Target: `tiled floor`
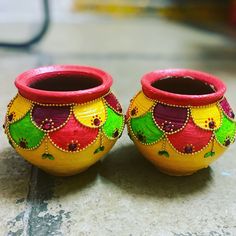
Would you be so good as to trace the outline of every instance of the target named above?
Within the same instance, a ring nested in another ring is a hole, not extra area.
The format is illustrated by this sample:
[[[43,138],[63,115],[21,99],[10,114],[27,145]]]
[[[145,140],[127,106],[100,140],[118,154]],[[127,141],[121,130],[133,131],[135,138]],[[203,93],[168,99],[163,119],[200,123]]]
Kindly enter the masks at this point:
[[[211,236],[236,235],[236,145],[232,146],[224,156],[210,167],[189,177],[176,178],[167,176],[160,173],[138,153],[125,133],[104,161],[98,163],[86,172],[79,175],[67,178],[52,177],[23,161],[8,144],[1,127],[0,132],[0,235],[69,235],[124,236],[135,235],[149,236],[153,235],[174,236]],[[225,81],[228,87],[228,98],[236,111],[236,69],[235,65],[236,55],[236,44],[223,36],[185,25],[148,17],[138,18],[114,19],[106,17],[86,16],[83,20],[61,21],[53,24],[48,34],[43,42],[35,48],[29,51],[9,51],[0,49],[0,122],[2,123],[7,104],[16,92],[13,82],[17,74],[30,68],[50,64],[85,64],[99,67],[111,73],[114,77],[114,90],[126,110],[130,98],[138,91],[140,78],[144,73],[155,69],[175,67],[182,67],[202,70],[215,74]],[[9,24],[2,22],[0,26],[1,32],[10,35],[23,29],[25,23]]]

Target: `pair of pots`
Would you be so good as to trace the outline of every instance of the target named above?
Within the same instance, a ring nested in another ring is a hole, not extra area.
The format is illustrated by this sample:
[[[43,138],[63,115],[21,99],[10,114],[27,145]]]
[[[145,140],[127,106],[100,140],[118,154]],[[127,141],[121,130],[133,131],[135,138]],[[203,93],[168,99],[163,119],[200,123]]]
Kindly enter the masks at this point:
[[[206,167],[219,157],[235,139],[236,127],[235,116],[229,104],[224,96],[226,88],[223,82],[211,75],[197,71],[182,69],[159,70],[144,75],[141,81],[142,88],[131,101],[126,116],[123,115],[120,103],[111,91],[112,79],[109,74],[99,69],[85,66],[59,65],[38,68],[24,72],[17,77],[15,84],[18,89],[18,93],[8,106],[4,127],[10,143],[17,152],[29,162],[54,175],[65,176],[73,175],[85,170],[100,159],[110,150],[122,133],[126,122],[129,135],[141,153],[164,173],[178,176],[191,174]]]

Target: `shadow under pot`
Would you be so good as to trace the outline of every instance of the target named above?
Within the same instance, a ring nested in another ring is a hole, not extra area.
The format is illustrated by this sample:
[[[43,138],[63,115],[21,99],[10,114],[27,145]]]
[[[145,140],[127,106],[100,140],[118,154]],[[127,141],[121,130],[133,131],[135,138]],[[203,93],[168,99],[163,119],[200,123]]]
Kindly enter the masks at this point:
[[[5,131],[12,146],[21,156],[34,165],[54,175],[65,176],[73,175],[83,171],[95,163],[109,151],[123,132],[124,124],[124,119],[121,106],[117,99],[110,90],[112,83],[112,79],[110,75],[103,71],[95,68],[83,66],[60,65],[37,68],[27,71],[17,77],[15,84],[18,89],[18,93],[8,106],[4,127]]]
[[[161,171],[170,175],[179,176],[189,175],[203,168],[207,167],[214,161],[235,141],[236,127],[235,116],[229,104],[224,96],[226,89],[224,83],[217,78],[211,75],[202,72],[184,69],[171,69],[155,71],[144,75],[141,81],[142,88],[131,101],[127,114],[127,120],[129,136],[141,153],[157,167]]]

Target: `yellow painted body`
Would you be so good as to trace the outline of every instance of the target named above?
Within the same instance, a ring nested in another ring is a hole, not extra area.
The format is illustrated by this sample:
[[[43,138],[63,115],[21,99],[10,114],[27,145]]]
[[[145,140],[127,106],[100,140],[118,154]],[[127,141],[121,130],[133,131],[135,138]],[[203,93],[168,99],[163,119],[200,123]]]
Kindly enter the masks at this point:
[[[15,146],[14,147],[18,154],[20,155],[29,162],[34,165],[38,167],[51,174],[59,176],[68,176],[76,174],[81,172],[85,170],[102,158],[106,154],[107,154],[116,142],[108,139],[104,135],[103,139],[103,143],[105,150],[94,155],[94,150],[100,146],[100,139],[97,139],[95,143],[94,143],[83,151],[73,153],[71,152],[64,152],[60,150],[53,145],[49,142],[47,136],[42,143],[37,149],[33,150],[26,150],[19,147]],[[48,150],[55,158],[54,160],[46,159],[42,159],[42,156],[45,152],[45,148],[46,144],[48,146]]]
[[[71,105],[71,112],[69,116],[75,115],[74,116],[81,125],[98,130],[98,134],[94,140],[84,148],[74,151],[64,150],[56,146],[56,144],[49,137],[50,133],[44,132],[44,137],[37,146],[30,148],[20,146],[11,136],[9,128],[13,123],[19,121],[24,118],[28,112],[32,111],[33,107],[38,104],[28,100],[18,94],[9,104],[5,124],[5,131],[11,144],[17,152],[20,155],[29,162],[49,173],[59,176],[70,176],[81,172],[85,170],[95,163],[107,154],[116,142],[119,137],[107,137],[102,130],[107,118],[105,98],[101,98],[84,104],[75,104]],[[30,118],[32,125],[37,126],[37,125],[32,119],[32,114]],[[47,106],[55,106],[55,104],[47,104]],[[122,132],[124,127],[121,128],[119,136]],[[94,120],[99,120],[95,124]],[[30,137],[34,140],[34,135]]]
[[[152,162],[159,170],[170,175],[179,176],[190,175],[199,170],[205,168],[207,168],[210,164],[221,156],[227,148],[219,143],[215,138],[212,138],[208,145],[198,152],[189,154],[185,153],[181,153],[175,149],[168,139],[166,134],[153,144],[144,143],[138,139],[138,138],[131,129],[131,124],[130,126],[131,119],[139,117],[144,115],[148,112],[153,112],[153,109],[156,101],[151,100],[145,96],[143,92],[139,92],[131,101],[127,115],[127,124],[128,132],[131,138],[135,145],[145,158]],[[212,130],[212,132],[220,127],[221,123],[222,117],[220,110],[217,106],[217,104],[207,106],[194,108],[188,106],[188,108],[196,126],[197,126],[205,130]],[[215,126],[211,129],[208,126],[208,122],[214,121]],[[210,156],[205,155],[214,151],[214,155]],[[165,156],[162,151],[167,152]],[[148,125],[146,129],[149,129]]]
[[[214,146],[214,150],[216,154],[212,157],[205,158],[203,155],[211,150],[212,143],[209,144],[205,149],[200,152],[193,155],[191,154],[180,154],[174,150],[168,142],[166,144],[166,149],[171,157],[166,157],[158,155],[158,151],[162,150],[162,143],[161,141],[153,145],[145,145],[135,140],[134,141],[136,146],[143,156],[153,163],[161,172],[166,173],[170,175],[179,176],[190,175],[197,171],[201,169],[206,168],[223,154],[226,149],[215,142]]]

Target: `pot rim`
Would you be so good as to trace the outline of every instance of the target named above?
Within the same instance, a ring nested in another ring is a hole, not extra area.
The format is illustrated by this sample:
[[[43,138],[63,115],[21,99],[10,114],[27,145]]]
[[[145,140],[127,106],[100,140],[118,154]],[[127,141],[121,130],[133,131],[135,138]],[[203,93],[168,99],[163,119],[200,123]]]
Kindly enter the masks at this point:
[[[153,71],[144,75],[141,80],[142,88],[143,91],[146,96],[152,99],[157,100],[164,103],[171,104],[179,106],[202,106],[217,102],[223,97],[226,91],[226,86],[221,80],[214,76],[210,74],[204,72],[188,69],[165,69],[163,70],[159,70]],[[188,95],[169,92],[153,87],[152,84],[157,81],[169,77],[178,77],[172,79],[177,79],[180,77],[190,77],[195,79],[206,83],[209,85],[214,87],[215,92],[207,94],[199,95]]]
[[[51,65],[28,70],[18,75],[15,81],[15,85],[18,89],[19,93],[25,98],[39,103],[56,104],[82,103],[85,103],[103,96],[109,92],[112,85],[112,79],[111,75],[104,71],[94,67],[89,66],[73,65]],[[94,79],[98,79],[101,84],[95,87],[83,90],[67,91],[49,91],[32,88],[29,85],[36,82],[53,76],[54,74],[55,76],[62,75],[68,75],[66,76],[75,75],[81,75],[90,76]]]

